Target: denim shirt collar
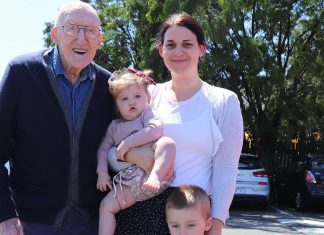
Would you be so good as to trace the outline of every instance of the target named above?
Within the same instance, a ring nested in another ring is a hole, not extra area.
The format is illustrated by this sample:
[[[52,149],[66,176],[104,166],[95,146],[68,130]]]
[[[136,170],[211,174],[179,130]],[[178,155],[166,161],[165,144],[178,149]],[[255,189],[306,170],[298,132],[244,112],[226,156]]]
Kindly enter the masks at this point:
[[[68,78],[67,74],[65,73],[64,68],[62,65],[61,60],[59,54],[59,50],[57,46],[55,46],[53,51],[52,58],[52,64],[55,76],[56,77],[60,77],[58,76],[63,75],[67,78]],[[88,78],[92,80],[94,79],[94,75],[91,69],[91,67],[92,66],[88,65],[81,71],[79,79],[78,79],[80,82],[83,81]]]

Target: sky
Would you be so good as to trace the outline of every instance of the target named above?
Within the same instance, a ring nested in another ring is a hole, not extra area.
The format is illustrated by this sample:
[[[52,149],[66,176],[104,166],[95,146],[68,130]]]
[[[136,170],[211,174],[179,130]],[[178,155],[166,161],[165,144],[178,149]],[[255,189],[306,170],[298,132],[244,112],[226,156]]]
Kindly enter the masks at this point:
[[[18,55],[43,49],[44,48],[43,34],[42,32],[45,27],[45,22],[54,22],[60,6],[65,3],[72,1],[70,0],[50,0],[46,1],[42,0],[5,0],[1,2],[0,13],[0,80],[1,80],[5,69],[9,61],[13,58]]]

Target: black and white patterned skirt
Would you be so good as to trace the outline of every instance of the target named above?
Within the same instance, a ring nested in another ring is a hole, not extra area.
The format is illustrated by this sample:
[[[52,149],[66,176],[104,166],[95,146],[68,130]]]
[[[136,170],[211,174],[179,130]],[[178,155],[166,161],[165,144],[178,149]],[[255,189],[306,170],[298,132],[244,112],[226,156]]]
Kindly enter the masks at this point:
[[[165,204],[169,195],[173,192],[173,187],[170,187],[160,194],[154,197],[144,201],[138,202],[131,207],[123,210],[116,214],[117,227],[116,228],[115,235],[170,235],[166,221],[165,214]]]

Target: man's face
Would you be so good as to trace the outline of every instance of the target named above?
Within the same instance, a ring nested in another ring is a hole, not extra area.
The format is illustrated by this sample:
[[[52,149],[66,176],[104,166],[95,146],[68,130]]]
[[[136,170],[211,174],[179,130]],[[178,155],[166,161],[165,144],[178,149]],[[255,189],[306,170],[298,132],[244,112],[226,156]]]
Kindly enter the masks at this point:
[[[98,18],[94,13],[87,10],[87,9],[80,8],[78,9],[74,9],[59,20],[62,22],[57,22],[57,26],[53,27],[51,33],[53,41],[58,45],[61,61],[63,66],[65,70],[68,75],[79,75],[82,69],[89,65],[95,56],[96,52],[100,45],[102,38],[101,32],[98,32],[98,36],[94,38],[90,38],[85,31],[88,30],[94,29],[98,30],[100,25]],[[69,30],[79,31],[76,35],[72,35]]]

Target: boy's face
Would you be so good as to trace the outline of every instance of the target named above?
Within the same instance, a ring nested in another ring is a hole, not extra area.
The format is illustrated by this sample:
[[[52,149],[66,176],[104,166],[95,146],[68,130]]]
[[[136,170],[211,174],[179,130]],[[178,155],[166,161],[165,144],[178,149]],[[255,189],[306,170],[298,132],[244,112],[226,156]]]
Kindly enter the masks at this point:
[[[194,208],[174,209],[167,209],[167,222],[171,235],[202,235],[211,228],[212,222],[212,217],[206,218],[203,214],[201,208]]]

